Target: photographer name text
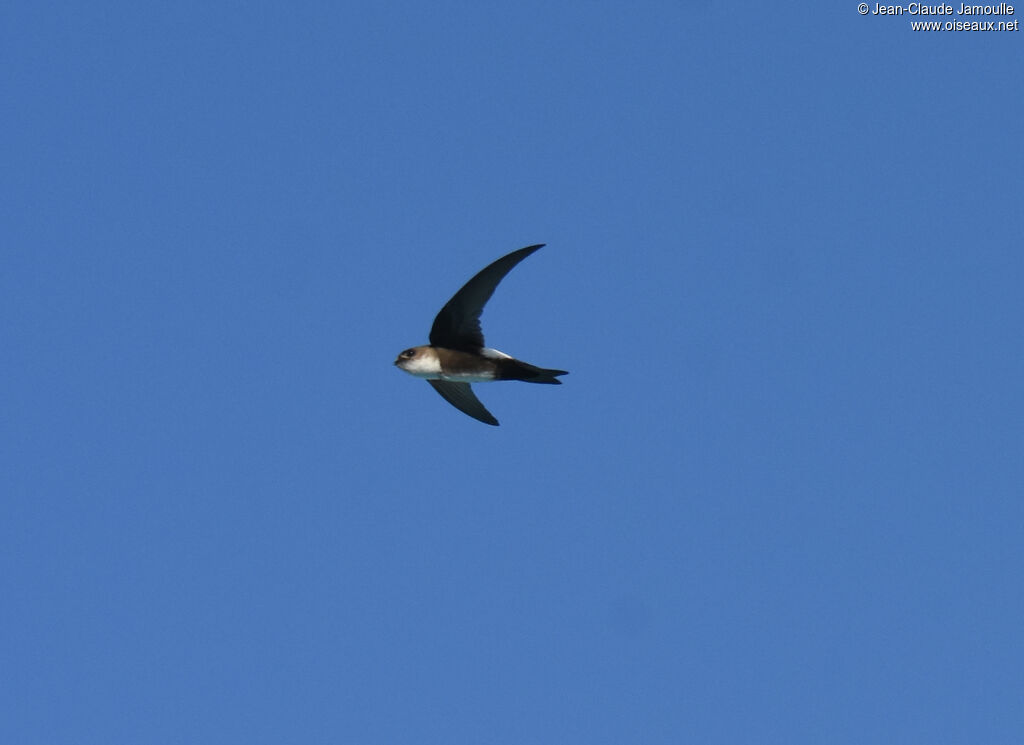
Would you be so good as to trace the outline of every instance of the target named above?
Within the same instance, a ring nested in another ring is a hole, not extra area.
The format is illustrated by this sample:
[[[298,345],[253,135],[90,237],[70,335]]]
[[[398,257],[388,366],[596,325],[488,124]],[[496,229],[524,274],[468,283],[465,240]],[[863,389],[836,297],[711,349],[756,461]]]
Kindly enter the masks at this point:
[[[957,11],[952,5],[945,4],[931,5],[919,3],[911,3],[905,6],[901,5],[884,5],[876,3],[870,11],[870,15],[971,15],[975,16],[986,15],[1014,15],[1014,6],[1006,3],[1001,3],[997,5],[969,5],[961,3]]]

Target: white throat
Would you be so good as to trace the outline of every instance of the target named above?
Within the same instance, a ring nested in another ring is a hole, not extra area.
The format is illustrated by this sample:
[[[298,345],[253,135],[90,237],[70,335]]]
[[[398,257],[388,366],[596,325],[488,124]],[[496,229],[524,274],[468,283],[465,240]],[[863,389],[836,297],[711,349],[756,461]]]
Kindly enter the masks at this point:
[[[414,376],[426,379],[437,379],[441,377],[441,365],[436,353],[422,353],[411,359],[402,360],[400,367],[408,373]]]

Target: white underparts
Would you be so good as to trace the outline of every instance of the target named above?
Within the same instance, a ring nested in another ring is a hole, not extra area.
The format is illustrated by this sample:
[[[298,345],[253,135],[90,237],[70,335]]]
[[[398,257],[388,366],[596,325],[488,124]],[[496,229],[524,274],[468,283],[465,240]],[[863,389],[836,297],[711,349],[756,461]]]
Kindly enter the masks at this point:
[[[455,382],[477,383],[495,381],[495,375],[493,371],[487,371],[479,373],[442,373],[439,377],[444,380]]]

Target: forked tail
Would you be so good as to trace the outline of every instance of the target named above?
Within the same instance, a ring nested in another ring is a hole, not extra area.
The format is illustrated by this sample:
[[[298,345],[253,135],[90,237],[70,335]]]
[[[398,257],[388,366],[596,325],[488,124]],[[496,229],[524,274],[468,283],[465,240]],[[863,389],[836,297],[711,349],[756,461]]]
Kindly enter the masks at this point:
[[[508,364],[502,372],[502,378],[508,380],[516,380],[533,383],[548,384],[562,384],[556,377],[568,374],[568,371],[553,369],[540,368],[518,360],[509,360]]]

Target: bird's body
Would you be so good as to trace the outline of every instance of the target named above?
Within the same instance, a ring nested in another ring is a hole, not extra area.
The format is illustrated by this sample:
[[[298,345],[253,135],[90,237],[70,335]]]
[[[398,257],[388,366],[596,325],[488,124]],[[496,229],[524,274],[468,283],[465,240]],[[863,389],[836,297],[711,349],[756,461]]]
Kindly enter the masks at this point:
[[[436,317],[430,335],[430,344],[405,349],[395,361],[395,365],[414,376],[426,379],[448,402],[468,415],[488,424],[497,425],[497,421],[478,400],[470,387],[470,383],[510,380],[548,384],[561,384],[557,377],[567,371],[540,368],[518,360],[500,351],[485,347],[479,319],[484,306],[503,277],[524,258],[540,248],[541,244],[515,251],[494,262],[476,275],[453,296]]]

